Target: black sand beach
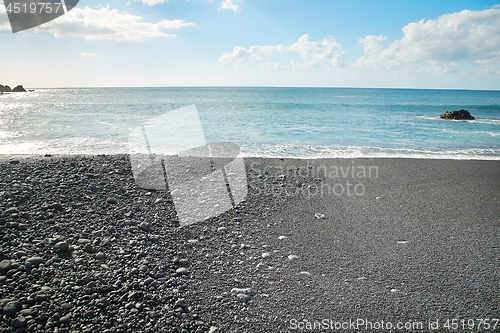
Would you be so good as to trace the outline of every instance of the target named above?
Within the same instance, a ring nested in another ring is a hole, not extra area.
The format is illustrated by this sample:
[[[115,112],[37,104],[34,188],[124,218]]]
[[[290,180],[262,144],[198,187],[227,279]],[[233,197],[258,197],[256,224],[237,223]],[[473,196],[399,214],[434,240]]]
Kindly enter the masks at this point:
[[[3,156],[0,165],[0,294],[1,332],[238,332],[349,331],[466,331],[499,331],[500,277],[500,161],[474,161],[407,159],[341,159],[307,160],[246,158],[245,162],[249,187],[248,199],[222,215],[181,228],[169,192],[140,189],[135,183],[127,156],[70,156],[36,157]]]

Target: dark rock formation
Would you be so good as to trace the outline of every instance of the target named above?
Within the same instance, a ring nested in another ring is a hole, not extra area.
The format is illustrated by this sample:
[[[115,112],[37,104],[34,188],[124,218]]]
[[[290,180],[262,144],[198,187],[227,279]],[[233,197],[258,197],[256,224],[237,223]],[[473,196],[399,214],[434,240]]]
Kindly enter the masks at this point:
[[[26,91],[23,87],[22,85],[19,85],[15,87],[12,91],[13,92],[26,92]]]
[[[4,85],[0,85],[0,92],[10,92],[12,91],[10,87],[8,85],[2,86]]]
[[[475,118],[466,110],[461,110],[457,111],[449,111],[444,113],[440,115],[440,118],[444,119],[463,120],[474,120]]]

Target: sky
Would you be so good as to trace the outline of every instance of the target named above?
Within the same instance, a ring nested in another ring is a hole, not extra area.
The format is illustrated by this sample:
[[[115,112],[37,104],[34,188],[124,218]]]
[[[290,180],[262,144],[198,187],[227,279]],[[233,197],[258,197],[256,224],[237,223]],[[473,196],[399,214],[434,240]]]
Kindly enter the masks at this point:
[[[0,83],[14,86],[21,84],[28,88],[79,87],[222,86],[366,87],[373,88],[476,89],[500,90],[500,5],[499,1],[467,0],[411,1],[317,0],[129,0],[81,0],[76,7],[63,16],[37,27],[16,33],[12,32],[5,7],[0,0]]]

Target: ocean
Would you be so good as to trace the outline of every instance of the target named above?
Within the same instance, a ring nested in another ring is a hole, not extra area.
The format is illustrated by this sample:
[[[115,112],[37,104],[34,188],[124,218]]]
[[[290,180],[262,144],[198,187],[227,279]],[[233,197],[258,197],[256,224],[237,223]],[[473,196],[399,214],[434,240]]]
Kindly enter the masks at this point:
[[[341,157],[393,157],[500,160],[500,91],[388,89],[338,88],[180,87],[176,88],[91,88],[69,89],[37,89],[33,92],[0,95],[0,154],[122,154],[128,152],[128,137],[133,130],[145,122],[182,107],[195,105],[207,142],[231,142],[241,147],[241,156],[306,158]],[[441,112],[467,109],[477,119],[473,121],[454,121],[439,119]]]

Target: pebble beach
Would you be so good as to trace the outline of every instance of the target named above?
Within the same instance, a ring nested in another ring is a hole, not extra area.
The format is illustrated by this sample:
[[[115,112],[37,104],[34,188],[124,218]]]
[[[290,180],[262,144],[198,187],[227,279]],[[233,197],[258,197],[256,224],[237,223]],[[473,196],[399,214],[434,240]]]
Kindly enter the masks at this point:
[[[314,160],[245,158],[249,190],[247,198],[227,212],[199,223],[180,227],[170,192],[143,189],[135,185],[128,155],[46,156],[4,156],[0,160],[0,332],[292,332],[309,328],[324,331],[345,323],[357,322],[356,330],[372,331],[375,325],[417,323],[413,331],[426,331],[437,319],[441,329],[447,319],[500,318],[499,262],[500,206],[500,161],[401,159],[318,159]]]

